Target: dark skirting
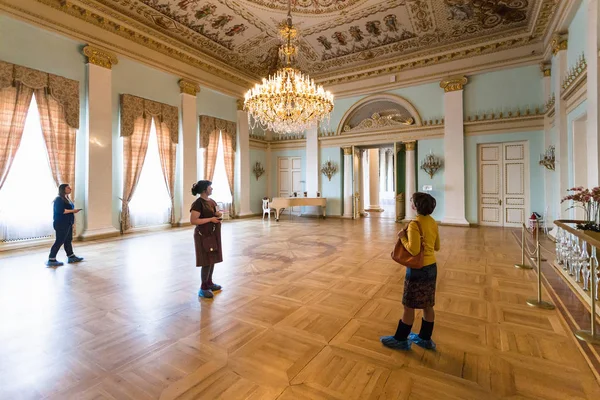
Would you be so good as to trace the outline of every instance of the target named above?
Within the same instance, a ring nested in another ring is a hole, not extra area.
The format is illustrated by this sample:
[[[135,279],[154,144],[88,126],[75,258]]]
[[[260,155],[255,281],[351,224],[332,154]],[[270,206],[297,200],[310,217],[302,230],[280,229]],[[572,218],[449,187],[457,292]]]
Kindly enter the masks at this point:
[[[221,241],[221,225],[219,224],[208,223],[206,224],[197,226],[194,230],[194,239],[196,258],[196,266],[199,267],[212,265],[223,261]],[[206,252],[203,247],[201,237],[199,232],[205,235],[215,235],[218,246],[218,251],[212,252]]]
[[[433,307],[435,303],[435,295],[437,272],[437,267],[435,263],[419,269],[415,269],[407,268],[404,286],[404,290],[402,302],[405,306],[416,309],[423,309],[429,307]]]

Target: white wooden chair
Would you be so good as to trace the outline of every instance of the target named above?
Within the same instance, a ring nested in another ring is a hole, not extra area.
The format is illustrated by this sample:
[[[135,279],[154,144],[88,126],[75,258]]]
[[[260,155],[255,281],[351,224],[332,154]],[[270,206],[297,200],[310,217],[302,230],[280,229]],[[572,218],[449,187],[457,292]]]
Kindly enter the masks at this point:
[[[267,199],[263,199],[262,202],[262,218],[264,221],[264,217],[266,213],[268,216],[269,221],[271,213],[274,213],[275,211],[274,209],[270,208],[269,201],[271,200]]]

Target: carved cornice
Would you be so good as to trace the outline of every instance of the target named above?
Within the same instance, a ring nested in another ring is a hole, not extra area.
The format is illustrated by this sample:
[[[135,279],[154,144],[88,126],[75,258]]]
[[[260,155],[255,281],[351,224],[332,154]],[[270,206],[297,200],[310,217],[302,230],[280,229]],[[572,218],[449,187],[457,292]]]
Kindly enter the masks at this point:
[[[200,93],[200,86],[194,82],[183,79],[180,79],[178,83],[180,88],[180,93],[190,94],[188,95],[196,96],[199,91]]]
[[[109,51],[104,50],[88,45],[83,48],[83,53],[87,58],[89,63],[105,68],[110,69],[113,67],[111,66],[118,64],[118,60],[116,55]]]
[[[415,122],[414,118],[401,115],[397,114],[388,115],[383,117],[378,113],[374,113],[371,118],[367,118],[363,120],[357,125],[351,128],[350,125],[345,125],[343,128],[343,133],[359,130],[377,129],[392,126],[400,126],[413,125]]]
[[[550,77],[551,75],[551,63],[547,63],[543,62],[544,63],[540,63],[540,71],[541,71],[543,76],[546,77]]]
[[[527,117],[540,116],[544,114],[545,106],[539,106],[532,109],[528,107],[523,110],[519,109],[509,109],[508,111],[504,111],[471,115],[470,115],[465,118],[465,122],[489,121],[493,121],[511,119],[523,118]]]
[[[583,53],[578,59],[576,63],[568,72],[563,80],[561,87],[563,92],[569,89],[572,84],[578,80],[577,78],[583,74],[587,72],[587,63]]]
[[[450,92],[454,91],[463,90],[464,86],[465,85],[466,85],[468,81],[466,77],[462,76],[463,77],[458,77],[450,78],[443,80],[440,83],[440,87],[444,89],[445,92]]]
[[[415,149],[416,141],[411,141],[409,142],[404,142],[405,147],[406,151],[414,151]]]
[[[563,33],[555,32],[552,37],[551,44],[552,51],[553,55],[556,55],[559,51],[563,50],[567,50],[568,46],[568,42],[567,37],[569,36],[565,33]]]

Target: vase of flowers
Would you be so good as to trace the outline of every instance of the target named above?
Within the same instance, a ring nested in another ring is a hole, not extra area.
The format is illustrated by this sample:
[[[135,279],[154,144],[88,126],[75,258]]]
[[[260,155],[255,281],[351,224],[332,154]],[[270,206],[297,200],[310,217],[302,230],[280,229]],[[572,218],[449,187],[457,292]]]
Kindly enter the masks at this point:
[[[561,203],[571,200],[572,204],[568,209],[575,208],[580,208],[584,210],[584,223],[577,224],[578,229],[587,231],[586,233],[596,238],[600,238],[600,187],[589,189],[581,187],[575,187],[568,190],[570,194],[564,197],[561,201]]]

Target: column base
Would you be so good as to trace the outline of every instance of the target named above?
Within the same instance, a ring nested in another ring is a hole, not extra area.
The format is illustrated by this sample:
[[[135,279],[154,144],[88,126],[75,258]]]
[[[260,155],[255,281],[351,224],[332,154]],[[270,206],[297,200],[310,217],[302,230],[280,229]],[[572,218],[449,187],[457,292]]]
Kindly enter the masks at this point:
[[[345,214],[340,217],[342,218],[349,219],[353,219],[353,215],[351,214]]]
[[[471,225],[470,224],[466,219],[462,218],[443,218],[441,222],[442,225],[451,226],[455,226],[468,227]]]
[[[384,212],[384,209],[377,205],[375,206],[369,206],[369,208],[367,209],[365,209],[365,211],[370,212]]]
[[[108,227],[88,230],[84,230],[78,237],[79,240],[84,241],[94,240],[107,238],[120,236],[120,231],[112,226]]]

